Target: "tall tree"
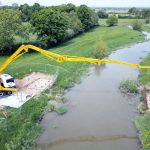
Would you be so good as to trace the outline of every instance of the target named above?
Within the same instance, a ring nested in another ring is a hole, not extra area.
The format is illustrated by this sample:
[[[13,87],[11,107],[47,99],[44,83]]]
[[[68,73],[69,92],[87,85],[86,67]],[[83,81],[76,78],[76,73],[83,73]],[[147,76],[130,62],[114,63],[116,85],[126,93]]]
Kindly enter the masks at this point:
[[[23,22],[29,21],[31,17],[32,13],[31,7],[27,4],[22,4],[24,5],[20,5],[19,9],[21,12],[21,18]]]
[[[13,3],[11,7],[11,9],[16,9],[17,10],[19,6],[18,3]]]
[[[73,11],[74,12],[76,12],[76,6],[74,4],[70,3],[66,4],[65,4],[58,6],[58,8],[61,12],[65,12],[69,13]]]
[[[129,9],[128,13],[132,15],[134,15],[134,17],[139,18],[140,18],[141,14],[140,10],[138,8],[134,7],[133,7]]]
[[[137,13],[138,9],[135,7],[133,7],[129,9],[128,13],[135,15]]]
[[[64,12],[63,15],[65,15],[65,17],[66,17],[68,22],[67,37],[65,38],[69,38],[72,37],[77,34],[83,31],[82,24],[79,18],[78,17],[77,13],[73,11],[72,11],[69,13]]]
[[[101,18],[108,18],[108,14],[104,11],[99,10],[97,13],[98,17]]]
[[[20,16],[20,12],[15,10],[7,9],[9,10],[0,10],[0,15],[1,13],[0,18],[0,48],[3,49],[5,47],[11,47],[13,44],[14,40],[14,36],[19,27],[20,27],[21,23]]]
[[[42,8],[39,3],[33,3],[35,4],[31,7],[32,13],[37,12],[35,11],[40,11]]]
[[[18,7],[19,6],[18,3],[14,3],[13,2],[12,7]]]
[[[32,15],[31,23],[35,28],[35,32],[37,32],[39,38],[48,46],[52,45],[53,44],[59,43],[59,42],[63,41],[64,38],[66,34],[66,31],[68,27],[68,22],[64,15],[63,15],[58,11],[56,9],[50,8],[45,8],[37,12]]]
[[[85,31],[88,30],[97,24],[98,26],[98,17],[96,13],[88,7],[86,5],[82,5],[78,8],[77,12],[78,16],[82,23],[83,27],[83,28]],[[93,16],[95,19],[94,18],[95,22],[93,22]]]
[[[150,18],[150,9],[142,9],[141,13],[143,18]]]

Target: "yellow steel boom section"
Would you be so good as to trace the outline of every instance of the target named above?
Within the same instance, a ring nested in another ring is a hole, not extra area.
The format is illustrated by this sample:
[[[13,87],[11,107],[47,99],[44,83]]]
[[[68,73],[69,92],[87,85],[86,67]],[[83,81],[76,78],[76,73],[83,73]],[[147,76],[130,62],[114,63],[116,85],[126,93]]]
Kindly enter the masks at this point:
[[[32,45],[24,45],[20,46],[16,52],[9,57],[2,65],[0,68],[0,74],[2,74],[7,67],[8,65],[21,56],[25,53],[26,53],[30,50],[33,50],[38,52],[47,57],[56,61],[60,63],[65,62],[80,62],[97,63],[99,64],[107,62],[108,63],[113,63],[127,66],[143,69],[150,69],[150,66],[142,66],[138,64],[134,64],[121,61],[105,58],[103,59],[98,59],[82,57],[72,56],[66,55],[62,55],[58,54],[48,51],[42,49]]]
[[[142,66],[138,64],[134,64],[120,61],[106,58],[102,59],[98,59],[82,57],[72,56],[66,55],[62,55],[58,54],[48,51],[42,49],[32,45],[23,45],[21,46],[4,62],[0,68],[0,74],[2,74],[7,67],[8,65],[21,56],[25,53],[26,53],[30,50],[33,50],[38,52],[47,57],[60,63],[65,62],[81,62],[96,63],[100,64],[103,63],[108,62],[106,63],[111,63],[123,65],[137,68],[142,69],[150,69],[150,66]],[[0,92],[2,89],[7,91],[8,89],[4,88],[3,89],[0,85]],[[11,91],[15,91],[15,89],[12,89]],[[10,88],[9,90],[10,92]]]

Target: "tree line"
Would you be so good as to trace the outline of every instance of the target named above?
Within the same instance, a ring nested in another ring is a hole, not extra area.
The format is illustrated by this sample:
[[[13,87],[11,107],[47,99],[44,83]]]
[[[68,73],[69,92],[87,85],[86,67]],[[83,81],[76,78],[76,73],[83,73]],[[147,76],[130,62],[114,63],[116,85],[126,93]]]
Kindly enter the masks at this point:
[[[115,14],[119,17],[117,18],[126,19],[150,19],[150,9],[148,8],[144,8],[142,9],[140,8],[133,7],[129,9],[128,12],[125,13],[124,11],[124,13],[110,12],[109,13],[104,10],[99,10],[97,13],[100,19],[101,18],[108,18],[110,14],[111,16],[112,14],[115,15]]]
[[[32,32],[36,34],[39,42],[46,47],[50,47],[54,45],[56,45],[65,41],[77,35],[78,34],[85,32],[93,28],[98,25],[98,16],[96,12],[95,12],[90,8],[85,5],[81,5],[78,7],[70,3],[57,6],[44,7],[39,5],[40,4],[36,3],[32,6],[30,6],[27,4],[22,5],[18,6],[17,4],[13,4],[12,6],[6,6],[0,7],[0,46],[1,44],[0,50],[6,49],[10,49],[13,47],[15,40],[14,36],[18,35],[24,37]]]
[[[136,18],[141,19],[150,18],[150,9],[147,8],[141,9],[134,7],[133,7],[129,9],[128,13],[135,16]]]

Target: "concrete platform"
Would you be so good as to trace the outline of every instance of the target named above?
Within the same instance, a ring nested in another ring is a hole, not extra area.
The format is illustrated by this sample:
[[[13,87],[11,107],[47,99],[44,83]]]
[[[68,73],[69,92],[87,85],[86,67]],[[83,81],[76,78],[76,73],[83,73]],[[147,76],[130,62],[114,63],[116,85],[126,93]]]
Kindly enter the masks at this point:
[[[22,79],[17,79],[15,80],[16,86],[19,91],[18,90],[18,94],[14,92],[11,96],[7,96],[2,98],[0,98],[0,106],[7,106],[17,108],[21,107],[22,105],[33,97],[35,96],[39,96],[41,93],[42,92],[47,89],[50,89],[54,83],[57,77],[58,76],[51,75],[40,73],[37,72],[37,73],[34,72],[26,76]]]
[[[0,106],[7,106],[17,108],[21,107],[22,105],[30,99],[32,98],[30,97],[25,93],[21,92],[18,92],[18,94],[16,93],[14,93],[10,96],[6,96],[2,98],[0,98]]]

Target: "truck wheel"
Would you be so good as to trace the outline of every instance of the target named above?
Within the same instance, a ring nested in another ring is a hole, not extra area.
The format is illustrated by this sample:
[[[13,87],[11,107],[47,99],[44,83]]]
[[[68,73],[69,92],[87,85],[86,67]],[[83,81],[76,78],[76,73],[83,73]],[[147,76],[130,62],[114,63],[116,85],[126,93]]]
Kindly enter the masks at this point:
[[[9,96],[13,93],[11,91],[7,91],[7,93],[5,93]]]
[[[0,97],[3,97],[4,95],[4,93],[2,92],[0,92]]]

